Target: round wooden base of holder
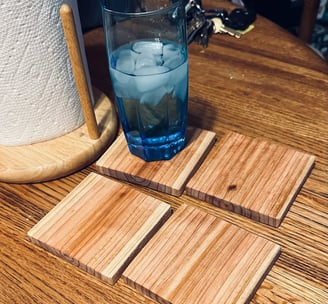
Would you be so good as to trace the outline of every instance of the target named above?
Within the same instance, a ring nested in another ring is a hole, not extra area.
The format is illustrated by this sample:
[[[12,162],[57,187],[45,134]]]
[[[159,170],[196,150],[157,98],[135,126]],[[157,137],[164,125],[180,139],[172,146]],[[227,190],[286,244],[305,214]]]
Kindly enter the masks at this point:
[[[118,125],[118,120],[114,104],[110,101],[108,97],[98,90],[94,88],[94,96],[96,103],[95,110],[100,136],[97,140],[90,139],[86,125],[85,123],[79,128],[69,133],[51,140],[29,145],[15,146],[0,146],[0,181],[12,183],[30,183],[48,181],[68,175],[85,167],[95,161],[109,146],[117,135]]]

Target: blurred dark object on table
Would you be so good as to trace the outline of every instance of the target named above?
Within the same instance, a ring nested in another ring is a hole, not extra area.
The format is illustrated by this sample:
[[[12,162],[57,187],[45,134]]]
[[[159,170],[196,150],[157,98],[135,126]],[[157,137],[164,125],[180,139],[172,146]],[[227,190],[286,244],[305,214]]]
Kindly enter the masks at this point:
[[[312,47],[319,55],[323,57],[328,61],[328,0],[250,0],[236,1],[232,0],[232,2],[241,2],[248,8],[252,8],[259,14],[269,19],[298,36]]]
[[[85,32],[102,25],[102,16],[101,5],[99,0],[77,0],[78,7],[80,18],[83,33],[84,32]]]
[[[303,0],[243,0],[244,5],[248,8],[252,8],[259,14],[267,18],[285,28],[293,27],[294,26],[299,25],[302,13],[303,5]]]
[[[310,43],[311,42],[312,34],[314,30],[317,18],[319,6],[320,4],[320,0],[304,0],[302,13],[298,32],[298,36],[304,41],[308,43]]]

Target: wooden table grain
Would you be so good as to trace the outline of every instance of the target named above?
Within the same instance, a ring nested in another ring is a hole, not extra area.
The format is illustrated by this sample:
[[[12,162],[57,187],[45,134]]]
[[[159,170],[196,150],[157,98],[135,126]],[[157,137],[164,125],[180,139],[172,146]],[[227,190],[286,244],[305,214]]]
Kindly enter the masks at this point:
[[[189,124],[215,132],[220,136],[229,130],[283,144],[316,156],[315,167],[299,193],[279,228],[270,227],[183,195],[179,198],[143,188],[139,190],[170,203],[174,209],[185,203],[200,209],[279,244],[282,249],[281,255],[250,303],[311,303],[320,304],[328,302],[328,65],[312,50],[300,40],[263,18],[257,17],[254,30],[240,39],[219,35],[211,37],[209,47],[205,49],[195,43],[189,46],[190,81],[189,92]],[[80,182],[91,172],[95,171],[96,166],[92,165],[74,174],[54,181],[34,184],[14,184],[0,183],[0,303],[113,303],[122,304],[155,303],[146,297],[139,294],[120,279],[116,285],[112,286],[86,273],[78,268],[32,244],[27,237],[27,232]],[[86,47],[93,84],[113,99],[108,73],[102,30],[97,29],[85,34]],[[231,6],[221,1],[208,0],[203,2],[207,7]]]

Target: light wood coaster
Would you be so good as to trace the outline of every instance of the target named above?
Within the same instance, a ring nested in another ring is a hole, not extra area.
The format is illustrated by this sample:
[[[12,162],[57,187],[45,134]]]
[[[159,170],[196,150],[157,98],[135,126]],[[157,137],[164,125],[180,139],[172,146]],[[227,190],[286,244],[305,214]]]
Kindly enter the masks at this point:
[[[134,288],[161,303],[170,304],[200,303],[205,304],[228,303],[244,303],[249,301],[279,255],[280,247],[272,242],[253,234],[191,206],[182,205],[152,238],[122,274],[123,279]]]
[[[279,226],[290,206],[314,165],[315,157],[292,149],[288,147],[235,133],[229,131],[212,150],[206,160],[186,186],[186,194],[211,203],[221,208],[227,209],[252,219],[275,227]]]
[[[114,284],[128,264],[171,214],[171,209],[169,205],[135,190],[130,187],[93,173],[92,173],[83,181],[37,224],[27,233],[32,242],[59,256],[97,277]]]
[[[0,146],[0,181],[14,183],[29,183],[50,180],[65,176],[79,170],[93,162],[105,151],[115,138],[118,128],[118,120],[114,105],[108,98],[108,97],[96,89],[94,89],[94,97],[97,102],[95,109],[95,114],[97,119],[100,136],[98,139],[90,139],[86,125],[85,123],[79,128],[65,135],[46,141],[29,145],[17,146]]]
[[[215,142],[215,133],[197,128],[187,128],[187,144],[185,148],[170,160],[147,162],[135,156],[130,153],[123,132],[115,141],[103,156],[97,161],[96,165],[100,173],[119,179],[123,180],[177,196],[181,195],[184,190],[185,185],[190,177],[197,169]]]

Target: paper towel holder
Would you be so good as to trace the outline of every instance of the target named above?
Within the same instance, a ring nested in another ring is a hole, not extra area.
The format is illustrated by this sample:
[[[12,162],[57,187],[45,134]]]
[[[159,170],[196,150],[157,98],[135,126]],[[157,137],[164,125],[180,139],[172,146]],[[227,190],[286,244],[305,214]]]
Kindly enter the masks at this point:
[[[64,3],[60,8],[60,14],[62,22],[65,37],[74,77],[81,104],[84,117],[90,138],[93,139],[98,139],[100,135],[99,136],[99,132],[90,94],[87,80],[83,63],[82,56],[79,43],[78,44],[77,32],[72,8],[68,4]]]
[[[118,120],[115,107],[108,97],[96,88],[93,88],[93,95],[96,102],[94,108],[92,104],[88,85],[86,79],[77,38],[73,14],[71,8],[67,4],[63,4],[61,8],[61,16],[74,76],[80,98],[81,104],[85,119],[85,123],[79,128],[65,135],[46,141],[27,145],[15,146],[4,146],[0,145],[0,181],[12,183],[32,183],[48,181],[68,175],[77,171],[85,167],[94,161],[105,151],[115,138],[118,128]]]
[[[105,152],[117,135],[118,125],[118,121],[115,107],[109,98],[99,90],[93,87],[94,97],[97,102],[95,107],[95,111],[100,137],[95,140],[90,138],[85,123],[79,128],[65,135],[46,141],[27,145],[15,146],[4,146],[0,145],[0,182],[15,183],[32,183],[49,181],[66,176],[84,168],[92,163]]]

